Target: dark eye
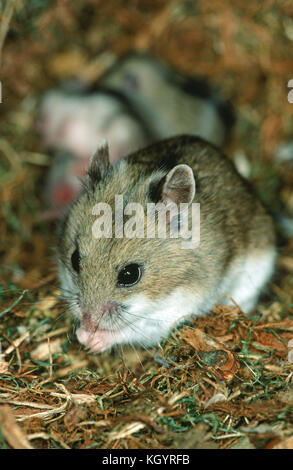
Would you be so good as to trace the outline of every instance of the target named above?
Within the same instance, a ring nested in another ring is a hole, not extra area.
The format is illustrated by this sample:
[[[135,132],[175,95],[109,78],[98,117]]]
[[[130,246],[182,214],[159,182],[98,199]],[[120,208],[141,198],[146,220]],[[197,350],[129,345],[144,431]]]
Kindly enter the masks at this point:
[[[76,248],[71,257],[71,261],[73,269],[78,273],[80,272],[80,259],[79,250],[77,249]]]
[[[139,87],[139,82],[138,77],[133,73],[129,72],[125,74],[123,78],[124,80],[124,84],[125,84],[127,89],[130,90],[137,90]]]
[[[137,264],[130,264],[126,266],[118,273],[117,283],[119,287],[129,287],[134,285],[139,282],[142,272],[141,266]]]

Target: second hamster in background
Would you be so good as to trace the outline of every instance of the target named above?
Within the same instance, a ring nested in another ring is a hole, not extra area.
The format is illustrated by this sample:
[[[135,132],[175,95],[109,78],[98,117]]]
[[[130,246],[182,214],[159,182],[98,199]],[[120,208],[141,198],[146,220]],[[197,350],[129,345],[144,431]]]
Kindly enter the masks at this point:
[[[89,158],[105,138],[110,143],[110,161],[114,162],[131,153],[161,139],[183,133],[197,135],[217,145],[222,145],[230,131],[233,120],[232,106],[221,97],[220,93],[202,79],[186,77],[148,54],[129,53],[117,62],[98,83],[88,86],[81,84],[77,87],[68,86],[46,93],[41,102],[37,124],[37,128],[42,138],[44,147],[53,153],[53,162],[47,181],[45,196],[49,208],[48,217],[59,217],[66,211],[67,205],[75,199],[81,187],[80,178],[84,177],[89,164]]]
[[[119,60],[116,66],[112,67],[101,79],[101,84],[123,93],[141,114],[149,127],[159,139],[166,138],[182,134],[196,135],[218,146],[222,146],[230,131],[234,120],[231,104],[224,100],[219,91],[202,78],[185,76],[161,61],[147,54],[131,53]]]

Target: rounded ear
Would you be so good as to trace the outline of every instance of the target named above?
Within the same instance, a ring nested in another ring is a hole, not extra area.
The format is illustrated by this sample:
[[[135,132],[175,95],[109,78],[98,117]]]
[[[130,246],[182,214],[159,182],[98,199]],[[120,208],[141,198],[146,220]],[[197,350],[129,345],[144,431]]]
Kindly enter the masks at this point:
[[[88,172],[89,181],[93,185],[104,178],[108,173],[110,171],[111,167],[109,160],[109,148],[106,139],[98,148],[92,157],[90,161]]]
[[[190,204],[194,200],[196,186],[193,171],[187,164],[181,164],[174,167],[166,176],[161,187],[161,193],[160,200],[168,204],[170,201],[178,205],[181,203],[186,203]]]

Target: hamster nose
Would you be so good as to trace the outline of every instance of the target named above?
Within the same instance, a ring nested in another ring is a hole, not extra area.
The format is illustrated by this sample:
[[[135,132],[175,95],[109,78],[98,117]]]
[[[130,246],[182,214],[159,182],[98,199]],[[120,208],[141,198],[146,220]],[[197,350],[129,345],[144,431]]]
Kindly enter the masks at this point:
[[[108,313],[108,314],[112,314],[115,310],[116,308],[116,304],[112,302],[109,302],[101,306],[100,312],[101,316]]]
[[[86,312],[85,311],[82,315],[81,323],[82,327],[86,330],[90,330],[94,327],[94,323],[93,320],[92,315]]]
[[[98,309],[97,309],[96,313],[90,312],[86,310],[83,311],[82,314],[81,324],[83,328],[87,329],[85,330],[90,330],[96,327],[104,315],[110,314],[110,315],[114,313],[117,307],[117,304],[113,302],[109,302],[105,304],[104,304]]]

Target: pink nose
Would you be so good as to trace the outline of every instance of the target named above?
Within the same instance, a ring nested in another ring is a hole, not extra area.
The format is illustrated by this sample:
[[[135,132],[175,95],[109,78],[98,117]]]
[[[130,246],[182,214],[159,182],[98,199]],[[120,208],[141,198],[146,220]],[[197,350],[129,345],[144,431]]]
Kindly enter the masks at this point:
[[[81,324],[83,328],[84,329],[89,331],[93,329],[95,325],[94,326],[93,317],[91,314],[87,313],[83,313],[82,315]]]
[[[111,314],[112,313],[113,313],[116,307],[117,306],[113,303],[112,302],[108,302],[101,307],[100,311],[101,315],[103,315],[107,313]]]
[[[97,325],[100,319],[105,315],[110,314],[110,315],[114,312],[116,308],[116,304],[112,302],[109,302],[103,305],[102,305],[100,309],[95,313],[90,313],[86,311],[83,312],[81,322],[82,327],[86,330],[91,330],[98,326]]]

